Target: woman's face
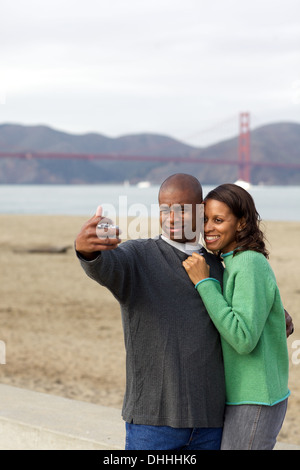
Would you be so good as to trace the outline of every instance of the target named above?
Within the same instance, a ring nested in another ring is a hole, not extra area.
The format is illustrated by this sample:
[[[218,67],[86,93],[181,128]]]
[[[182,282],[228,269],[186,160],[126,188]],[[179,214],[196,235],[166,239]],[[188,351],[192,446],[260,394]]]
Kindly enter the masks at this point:
[[[234,250],[237,246],[236,237],[236,232],[241,230],[241,220],[236,217],[225,203],[212,199],[208,199],[205,203],[204,232],[205,240],[207,248],[212,251],[220,251],[224,253],[227,253]]]

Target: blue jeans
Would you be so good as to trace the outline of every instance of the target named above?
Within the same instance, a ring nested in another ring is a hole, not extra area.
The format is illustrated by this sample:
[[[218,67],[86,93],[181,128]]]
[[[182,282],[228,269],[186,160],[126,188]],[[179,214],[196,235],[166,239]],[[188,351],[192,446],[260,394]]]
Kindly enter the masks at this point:
[[[222,428],[174,428],[166,426],[156,426],[132,424],[126,423],[126,450],[183,450],[187,451],[192,450],[220,450],[222,434]]]

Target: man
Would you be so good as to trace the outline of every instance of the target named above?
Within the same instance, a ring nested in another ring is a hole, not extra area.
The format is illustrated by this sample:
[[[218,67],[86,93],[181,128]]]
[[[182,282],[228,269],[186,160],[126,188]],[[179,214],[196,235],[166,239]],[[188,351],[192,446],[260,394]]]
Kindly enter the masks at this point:
[[[207,313],[200,297],[184,271],[182,263],[192,251],[199,251],[209,264],[212,277],[222,281],[223,267],[216,257],[198,245],[197,208],[202,201],[202,189],[198,180],[191,175],[175,174],[168,178],[162,185],[159,192],[160,218],[163,234],[155,239],[139,240],[129,240],[121,245],[117,230],[115,238],[98,236],[97,227],[103,219],[100,212],[86,223],[76,239],[76,250],[82,266],[88,276],[108,288],[119,301],[121,309],[126,352],[126,390],[122,412],[123,418],[126,422],[126,450],[179,450],[220,449],[225,399],[225,390],[222,354],[219,336]]]
[[[212,275],[221,281],[223,268],[216,258],[197,245],[196,222],[196,208],[202,201],[202,188],[197,179],[189,175],[177,174],[170,177],[162,184],[159,194],[159,202],[162,209],[161,220],[165,236],[146,240],[129,240],[119,246],[118,232],[115,238],[99,238],[96,232],[97,226],[102,219],[101,215],[96,215],[85,224],[76,240],[76,249],[83,268],[88,276],[109,289],[118,300],[121,308],[126,352],[126,390],[122,412],[123,418],[126,422],[126,449],[162,450],[197,449],[219,449],[222,430],[225,395],[224,375],[221,348],[218,334],[208,315],[200,298],[188,277],[183,276],[182,262],[191,252],[185,253],[185,246],[192,244],[192,250],[200,249],[211,268]],[[191,239],[186,239],[185,232],[190,232]],[[190,209],[185,213],[184,204]]]

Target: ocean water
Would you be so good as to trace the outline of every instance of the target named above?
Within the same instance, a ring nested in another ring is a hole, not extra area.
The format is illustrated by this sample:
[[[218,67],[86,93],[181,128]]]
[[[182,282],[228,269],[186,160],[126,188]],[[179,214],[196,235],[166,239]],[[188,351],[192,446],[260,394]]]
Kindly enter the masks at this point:
[[[0,214],[29,214],[60,215],[81,215],[89,217],[94,214],[98,205],[103,205],[105,213],[113,218],[117,215],[124,216],[158,216],[159,212],[157,199],[159,186],[144,187],[120,185],[0,185]],[[300,186],[252,186],[249,191],[253,197],[258,211],[263,220],[283,221],[300,221]],[[214,186],[203,186],[204,197]]]

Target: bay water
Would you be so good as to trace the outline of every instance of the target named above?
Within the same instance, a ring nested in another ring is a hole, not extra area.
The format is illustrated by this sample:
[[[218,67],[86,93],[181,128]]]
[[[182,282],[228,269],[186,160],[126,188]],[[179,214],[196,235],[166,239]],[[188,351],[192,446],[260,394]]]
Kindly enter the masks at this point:
[[[106,185],[0,185],[0,214],[30,214],[53,215],[82,215],[90,218],[95,212],[98,205],[103,205],[105,214],[113,218],[116,214],[120,216],[148,216],[157,217],[159,213],[158,200],[157,200],[159,185],[152,185],[148,187],[142,187],[131,185],[120,185],[108,184]],[[254,199],[258,212],[263,220],[282,221],[300,221],[300,186],[253,186],[248,190]],[[214,186],[203,186],[204,197]]]

